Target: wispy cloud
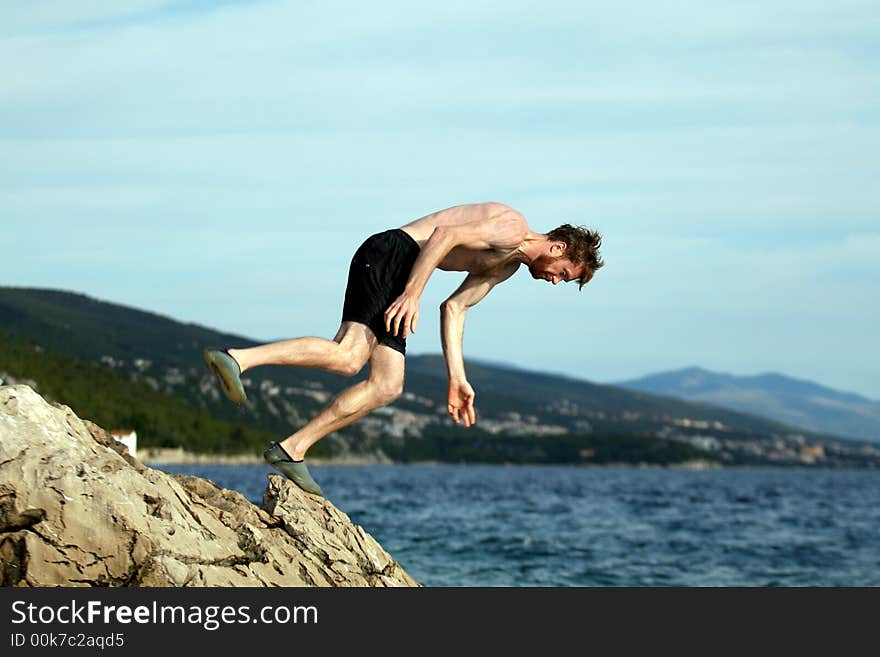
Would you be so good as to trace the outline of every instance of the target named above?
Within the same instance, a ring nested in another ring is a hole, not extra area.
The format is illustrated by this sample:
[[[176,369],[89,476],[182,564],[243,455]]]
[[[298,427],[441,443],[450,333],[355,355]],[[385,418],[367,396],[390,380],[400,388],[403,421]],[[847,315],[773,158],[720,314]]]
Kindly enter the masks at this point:
[[[0,59],[7,63],[0,83],[0,205],[16,224],[16,234],[4,233],[8,264],[21,284],[56,284],[255,336],[297,332],[303,309],[293,299],[314,308],[309,330],[333,333],[349,254],[367,234],[457,202],[493,199],[511,203],[527,215],[538,231],[566,221],[597,226],[606,235],[606,267],[581,295],[520,278],[498,288],[469,318],[467,349],[501,361],[516,356],[495,337],[501,331],[530,348],[524,365],[561,370],[573,365],[583,377],[611,380],[693,363],[745,372],[775,368],[880,395],[861,355],[875,348],[865,335],[851,327],[877,324],[877,311],[861,300],[880,280],[880,258],[876,258],[879,193],[874,179],[880,166],[880,18],[870,2],[642,2],[635,10],[612,2],[445,2],[415,7],[412,3],[133,1],[16,3],[0,9]],[[198,305],[234,252],[241,256],[242,274],[225,282],[228,295],[249,299],[248,313]],[[107,278],[102,266],[126,260],[145,261],[163,245],[172,262]],[[525,321],[523,307],[531,317],[546,317],[556,336],[580,345],[584,334],[602,349],[556,349],[559,340],[535,340],[546,320]],[[423,299],[433,309],[458,284],[456,275],[438,274]],[[435,318],[427,312],[415,351],[437,349]],[[291,307],[276,308],[275,300],[290,291]],[[802,336],[803,350],[791,345],[791,334]],[[41,244],[41,254],[27,253],[28,244]],[[556,317],[582,318],[555,326]]]

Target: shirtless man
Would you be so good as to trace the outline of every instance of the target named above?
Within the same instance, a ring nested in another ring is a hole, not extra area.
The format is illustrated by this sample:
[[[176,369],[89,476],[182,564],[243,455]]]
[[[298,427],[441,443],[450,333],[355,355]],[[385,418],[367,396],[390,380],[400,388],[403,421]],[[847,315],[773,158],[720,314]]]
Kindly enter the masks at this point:
[[[205,362],[218,377],[227,396],[238,404],[246,400],[240,374],[260,365],[285,365],[316,368],[351,376],[369,362],[369,378],[341,392],[322,412],[286,439],[274,444],[263,454],[267,462],[307,491],[321,495],[321,490],[309,473],[304,461],[308,449],[323,437],[396,400],[403,392],[406,337],[416,331],[419,315],[419,299],[434,269],[468,272],[461,286],[441,305],[441,340],[449,377],[447,409],[455,423],[470,427],[475,423],[474,392],[466,377],[462,349],[465,313],[487,295],[493,287],[509,278],[524,264],[534,278],[553,283],[577,281],[581,289],[604,263],[597,252],[602,240],[597,233],[565,224],[547,234],[532,232],[522,215],[506,205],[491,202],[456,206],[422,217],[402,227],[369,237],[355,253],[350,268],[341,325],[333,340],[307,336],[249,348],[205,352]]]

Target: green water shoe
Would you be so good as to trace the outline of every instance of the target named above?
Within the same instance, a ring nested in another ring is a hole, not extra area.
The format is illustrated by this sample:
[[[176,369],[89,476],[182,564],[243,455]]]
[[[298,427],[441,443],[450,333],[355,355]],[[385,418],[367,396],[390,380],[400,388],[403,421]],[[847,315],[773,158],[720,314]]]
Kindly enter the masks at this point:
[[[204,350],[204,361],[209,368],[217,377],[226,396],[232,401],[238,404],[243,404],[247,399],[240,377],[241,371],[237,361],[225,350]]]
[[[312,477],[304,461],[294,461],[289,454],[275,441],[263,454],[264,460],[271,466],[283,474],[305,491],[323,497],[323,493],[320,487]]]

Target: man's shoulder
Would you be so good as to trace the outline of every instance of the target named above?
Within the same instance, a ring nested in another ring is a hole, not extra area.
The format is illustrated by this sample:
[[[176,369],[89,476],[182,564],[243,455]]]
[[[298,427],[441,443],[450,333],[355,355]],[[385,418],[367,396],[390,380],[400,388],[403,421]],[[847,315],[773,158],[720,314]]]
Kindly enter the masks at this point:
[[[507,204],[495,201],[489,201],[481,204],[485,209],[487,217],[492,218],[504,215],[518,218],[525,220],[524,214]]]
[[[524,215],[520,212],[507,204],[495,202],[486,203],[486,212],[484,221],[491,230],[504,235],[504,241],[517,240],[515,239],[523,240],[528,233],[530,229]]]

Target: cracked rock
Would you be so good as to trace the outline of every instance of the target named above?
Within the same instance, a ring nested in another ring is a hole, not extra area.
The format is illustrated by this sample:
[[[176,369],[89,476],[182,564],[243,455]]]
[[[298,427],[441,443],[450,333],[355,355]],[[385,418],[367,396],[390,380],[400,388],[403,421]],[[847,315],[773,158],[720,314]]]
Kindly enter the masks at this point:
[[[420,586],[367,532],[327,500],[309,495],[279,475],[270,474],[261,509],[238,493],[221,488],[212,482],[189,476],[176,476],[148,468],[134,458],[102,428],[77,417],[69,407],[48,403],[28,385],[0,386],[0,586]]]

